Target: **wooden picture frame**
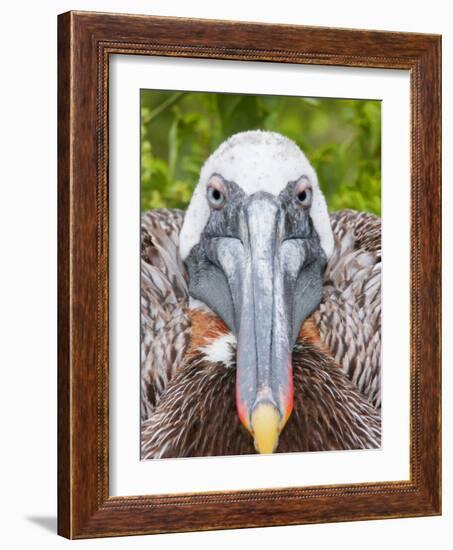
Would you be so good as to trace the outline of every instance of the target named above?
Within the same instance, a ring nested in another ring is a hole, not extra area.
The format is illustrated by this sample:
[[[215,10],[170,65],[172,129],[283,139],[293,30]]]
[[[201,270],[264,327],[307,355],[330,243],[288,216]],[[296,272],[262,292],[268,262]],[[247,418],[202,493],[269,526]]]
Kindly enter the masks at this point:
[[[440,374],[441,334],[440,330],[441,270],[441,174],[441,38],[435,35],[354,30],[79,12],[60,14],[58,24],[58,211],[59,298],[58,321],[58,533],[69,538],[79,538],[249,527],[436,515],[441,514],[441,383]],[[411,230],[410,417],[410,480],[406,481],[152,496],[115,497],[109,496],[109,431],[108,248],[109,242],[108,131],[109,56],[113,54],[225,59],[409,70],[411,86]]]

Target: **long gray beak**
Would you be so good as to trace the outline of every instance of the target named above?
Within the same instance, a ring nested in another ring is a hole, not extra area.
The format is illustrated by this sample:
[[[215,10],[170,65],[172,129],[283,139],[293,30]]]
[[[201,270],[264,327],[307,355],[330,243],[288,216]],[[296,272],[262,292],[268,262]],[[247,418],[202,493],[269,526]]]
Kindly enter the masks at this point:
[[[279,436],[292,411],[293,402],[292,351],[303,322],[320,303],[322,295],[322,278],[326,260],[317,234],[313,228],[307,211],[294,204],[292,197],[274,196],[262,191],[252,195],[236,197],[235,202],[221,211],[214,212],[199,244],[193,248],[186,262],[189,273],[189,294],[202,301],[221,317],[237,337],[236,406],[240,420],[253,436],[256,449],[264,454],[272,452],[277,448]]]
[[[285,239],[285,215],[280,203],[274,196],[264,193],[260,193],[247,198],[239,214],[239,239],[219,238],[217,257],[228,281],[233,303],[238,344],[237,353],[236,406],[241,421],[254,437],[256,450],[262,453],[271,453],[277,448],[279,435],[291,413],[293,404],[292,349],[303,320],[319,302],[317,291],[314,299],[309,298],[302,307],[294,308],[294,294],[299,291],[310,293],[312,276],[310,269],[301,277],[307,258],[306,249],[300,239]],[[315,272],[319,272],[319,267],[315,267]]]

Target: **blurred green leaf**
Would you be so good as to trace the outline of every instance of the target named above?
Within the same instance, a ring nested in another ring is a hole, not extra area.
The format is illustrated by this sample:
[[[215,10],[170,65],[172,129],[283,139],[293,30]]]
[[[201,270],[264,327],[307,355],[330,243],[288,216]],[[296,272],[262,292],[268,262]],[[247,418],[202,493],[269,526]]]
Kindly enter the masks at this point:
[[[196,92],[176,92],[141,90],[141,196],[142,210],[160,207],[186,208],[198,179],[203,163],[219,144],[236,132],[255,129],[265,129],[279,132],[294,140],[304,151],[316,170],[331,212],[345,207],[368,211],[381,215],[381,105],[380,101],[245,95]]]

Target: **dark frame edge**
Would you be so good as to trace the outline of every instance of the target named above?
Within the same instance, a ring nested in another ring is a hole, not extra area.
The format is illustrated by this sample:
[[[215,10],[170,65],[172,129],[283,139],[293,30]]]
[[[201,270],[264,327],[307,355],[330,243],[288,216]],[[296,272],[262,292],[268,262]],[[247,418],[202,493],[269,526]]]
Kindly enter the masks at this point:
[[[71,344],[70,339],[70,251],[71,151],[71,41],[72,13],[68,12],[58,16],[58,171],[58,330],[58,472],[58,496],[57,533],[67,538],[72,538],[71,477],[71,423],[70,348]]]
[[[432,285],[425,285],[423,289],[425,293],[423,303],[429,312],[428,321],[424,320],[422,339],[428,338],[431,334],[432,342],[430,350],[432,355],[431,360],[426,362],[425,368],[432,370],[430,378],[426,385],[424,402],[432,405],[431,423],[438,428],[431,430],[425,414],[424,420],[425,424],[423,430],[426,435],[425,446],[425,453],[432,452],[429,458],[423,456],[423,477],[433,509],[433,515],[442,515],[442,331],[442,160],[442,35],[434,35],[432,44],[421,58],[421,66],[423,70],[423,86],[425,90],[423,95],[422,118],[426,130],[423,137],[423,151],[426,156],[423,177],[424,191],[430,193],[433,198],[432,204],[424,209],[426,219],[423,223],[432,230],[431,240],[424,245],[426,249],[423,263],[424,273]],[[430,321],[432,330],[428,330]],[[430,290],[425,286],[431,286]]]

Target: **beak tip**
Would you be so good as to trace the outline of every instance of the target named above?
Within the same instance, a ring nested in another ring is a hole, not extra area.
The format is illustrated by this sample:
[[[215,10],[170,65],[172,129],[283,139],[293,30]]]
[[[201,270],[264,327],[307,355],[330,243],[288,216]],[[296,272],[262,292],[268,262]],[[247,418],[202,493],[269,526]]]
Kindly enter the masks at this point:
[[[280,415],[277,409],[270,403],[261,403],[256,406],[251,416],[251,427],[254,438],[255,446],[256,450],[261,454],[268,454],[272,453],[276,450],[278,443],[279,435]]]

